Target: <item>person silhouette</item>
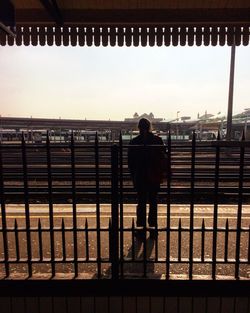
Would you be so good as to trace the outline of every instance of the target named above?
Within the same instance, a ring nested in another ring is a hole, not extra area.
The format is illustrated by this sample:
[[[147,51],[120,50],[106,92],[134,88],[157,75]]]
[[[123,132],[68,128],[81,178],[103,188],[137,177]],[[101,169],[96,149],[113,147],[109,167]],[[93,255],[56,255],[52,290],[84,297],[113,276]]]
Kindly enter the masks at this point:
[[[155,228],[150,230],[150,237],[155,238],[158,234],[154,231],[157,226],[157,197],[163,177],[162,165],[165,158],[165,148],[162,139],[152,133],[152,129],[151,122],[145,118],[141,118],[138,123],[139,135],[132,139],[129,144],[128,153],[128,166],[135,189],[136,189],[138,201],[136,213],[137,217],[136,223],[137,227],[143,227],[145,230],[146,224],[146,210],[147,202],[149,203],[148,226]],[[142,234],[142,230],[136,233],[138,234]]]

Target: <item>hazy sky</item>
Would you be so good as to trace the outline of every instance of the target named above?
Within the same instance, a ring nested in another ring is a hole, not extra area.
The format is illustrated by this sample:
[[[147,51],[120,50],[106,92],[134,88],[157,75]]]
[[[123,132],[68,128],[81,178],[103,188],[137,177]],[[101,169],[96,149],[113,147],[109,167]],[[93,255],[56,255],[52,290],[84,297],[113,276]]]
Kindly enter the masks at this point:
[[[230,47],[163,47],[131,48],[110,47],[102,48],[90,47],[0,47],[0,72],[1,76],[0,93],[0,115],[5,116],[37,117],[91,119],[101,119],[122,120],[126,117],[131,117],[136,111],[140,114],[153,112],[155,116],[170,119],[175,118],[179,110],[179,116],[189,116],[196,117],[198,112],[203,115],[206,109],[208,113],[216,114],[220,111],[226,114],[227,110],[230,60]],[[241,112],[246,108],[250,107],[250,46],[246,47],[237,47],[236,54],[235,88],[234,99],[234,113]]]

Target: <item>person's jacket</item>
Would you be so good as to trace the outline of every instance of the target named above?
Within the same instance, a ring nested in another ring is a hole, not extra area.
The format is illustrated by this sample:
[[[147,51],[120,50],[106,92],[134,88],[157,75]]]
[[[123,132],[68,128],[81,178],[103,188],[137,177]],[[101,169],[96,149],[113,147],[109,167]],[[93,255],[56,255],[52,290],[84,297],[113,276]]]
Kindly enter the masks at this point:
[[[166,159],[165,149],[163,143],[162,139],[150,132],[145,135],[141,134],[131,140],[129,144],[128,155],[128,165],[130,173],[132,177],[133,182],[136,188],[145,187],[149,185],[159,186],[162,181],[163,175],[163,164]]]

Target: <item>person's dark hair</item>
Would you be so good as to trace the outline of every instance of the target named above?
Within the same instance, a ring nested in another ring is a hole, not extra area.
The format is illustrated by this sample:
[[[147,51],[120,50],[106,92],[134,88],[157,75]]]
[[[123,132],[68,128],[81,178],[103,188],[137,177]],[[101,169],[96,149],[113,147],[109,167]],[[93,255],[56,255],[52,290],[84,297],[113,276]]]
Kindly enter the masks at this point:
[[[138,130],[139,128],[140,132],[147,131],[147,132],[151,131],[151,123],[148,119],[144,118],[141,118],[139,121],[138,126]]]

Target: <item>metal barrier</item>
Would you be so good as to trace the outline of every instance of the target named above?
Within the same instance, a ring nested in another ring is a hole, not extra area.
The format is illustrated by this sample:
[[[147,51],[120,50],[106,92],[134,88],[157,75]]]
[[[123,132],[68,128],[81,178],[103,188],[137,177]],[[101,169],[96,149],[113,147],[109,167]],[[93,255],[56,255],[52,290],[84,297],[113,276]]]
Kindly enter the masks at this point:
[[[24,214],[25,219],[21,226],[15,217],[14,224],[10,225],[8,203],[6,203],[8,169],[5,165],[6,153],[12,147],[0,145],[0,180],[1,212],[0,245],[1,257],[0,261],[2,277],[7,278],[15,276],[15,272],[22,273],[30,278],[46,273],[45,278],[56,277],[62,273],[66,277],[82,278],[85,273],[91,273],[92,278],[110,278],[114,280],[129,277],[159,278],[168,280],[179,278],[191,280],[208,278],[214,280],[227,276],[237,279],[242,278],[249,278],[250,244],[250,231],[248,215],[245,209],[249,195],[250,164],[249,159],[249,141],[229,142],[221,141],[219,137],[217,141],[206,143],[196,143],[195,133],[192,140],[184,146],[173,145],[170,135],[166,147],[169,155],[167,181],[161,190],[165,203],[165,212],[162,216],[162,224],[155,229],[159,236],[153,240],[147,236],[151,229],[144,227],[145,235],[139,242],[135,235],[136,231],[133,217],[125,222],[124,204],[127,200],[125,192],[127,182],[126,178],[125,153],[127,148],[120,139],[120,145],[104,146],[106,153],[103,162],[97,137],[94,144],[86,147],[93,149],[90,175],[94,176],[95,217],[90,219],[80,217],[78,207],[79,190],[77,185],[81,179],[78,166],[78,152],[85,148],[75,143],[72,135],[71,142],[67,147],[68,161],[64,163],[70,176],[71,212],[70,218],[59,218],[55,212],[55,193],[56,193],[53,163],[55,159],[52,152],[55,147],[65,149],[64,145],[52,145],[47,138],[47,145],[27,145],[23,137],[21,148]],[[43,152],[46,157],[48,220],[34,217],[30,210],[31,204],[30,192],[32,188],[29,173],[31,169],[29,161],[28,149],[33,149],[39,154]],[[176,179],[180,170],[185,180],[185,187],[189,196],[181,201],[188,207],[185,221],[180,217],[173,222],[174,213],[172,196],[177,187],[172,184],[181,181]],[[210,190],[208,202],[212,204],[207,226],[204,217],[200,218],[199,223],[195,221],[197,208],[196,194],[203,183]],[[229,189],[234,195],[234,222],[231,226],[228,218],[222,218],[219,222],[221,206]],[[177,146],[183,157],[189,160],[184,169],[180,169],[183,165],[173,164]],[[102,210],[102,191],[107,193],[111,209],[105,216],[105,223]],[[210,161],[204,165],[204,147]],[[108,186],[101,186],[104,181]],[[106,173],[104,180],[100,178]],[[210,185],[206,185],[208,179]]]
[[[41,281],[32,280],[16,281],[6,281],[0,281],[0,286],[1,294],[0,299],[1,311],[5,313],[39,312],[44,313],[50,312],[57,313],[121,313],[133,312],[144,313],[185,313],[197,313],[204,312],[211,313],[215,312],[222,313],[248,313],[250,308],[249,285],[249,281],[234,281],[233,283],[228,281],[187,281],[183,283],[183,281],[139,280],[119,280],[115,282],[112,280],[71,280],[63,281],[59,280]]]

